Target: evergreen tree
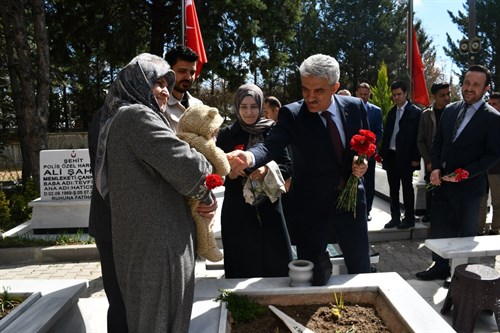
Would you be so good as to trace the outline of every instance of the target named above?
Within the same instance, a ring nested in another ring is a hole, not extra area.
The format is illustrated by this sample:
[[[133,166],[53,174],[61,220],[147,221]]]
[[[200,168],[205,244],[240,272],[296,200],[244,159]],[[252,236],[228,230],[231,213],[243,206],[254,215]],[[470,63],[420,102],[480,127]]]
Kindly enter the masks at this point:
[[[377,81],[376,85],[372,87],[372,92],[371,97],[369,101],[373,104],[378,106],[382,109],[383,122],[385,125],[387,114],[393,105],[391,97],[391,92],[388,79],[387,68],[386,63],[382,62],[379,68],[377,76]]]

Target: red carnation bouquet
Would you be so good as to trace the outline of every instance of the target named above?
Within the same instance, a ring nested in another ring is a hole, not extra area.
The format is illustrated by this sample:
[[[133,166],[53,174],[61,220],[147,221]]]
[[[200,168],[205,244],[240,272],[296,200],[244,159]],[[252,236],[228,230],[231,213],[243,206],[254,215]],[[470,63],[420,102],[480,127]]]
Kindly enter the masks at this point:
[[[374,133],[369,130],[360,129],[359,133],[353,136],[350,142],[351,149],[357,152],[358,158],[356,162],[359,166],[361,164],[370,157],[376,153],[376,137]],[[359,178],[352,173],[347,182],[345,187],[340,194],[337,201],[337,208],[346,211],[353,212],[356,217],[357,193],[357,189]]]
[[[459,182],[463,180],[468,179],[469,175],[469,172],[461,168],[458,168],[453,172],[445,176],[451,177],[455,177],[455,179],[458,183]],[[430,183],[429,182],[426,186],[426,190],[429,191],[431,191],[439,187],[441,185],[437,185]],[[443,178],[444,177],[439,178],[442,180]]]
[[[205,185],[209,190],[213,190],[215,188],[223,185],[223,181],[221,177],[217,174],[210,174],[206,176],[205,181]]]

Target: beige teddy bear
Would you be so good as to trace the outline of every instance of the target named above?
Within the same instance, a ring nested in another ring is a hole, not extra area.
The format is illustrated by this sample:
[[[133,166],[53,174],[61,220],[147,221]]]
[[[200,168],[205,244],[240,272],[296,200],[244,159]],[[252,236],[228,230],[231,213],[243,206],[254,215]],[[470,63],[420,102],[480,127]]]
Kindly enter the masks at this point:
[[[186,142],[193,148],[205,156],[210,163],[214,166],[214,172],[224,178],[230,171],[230,166],[226,156],[223,150],[216,146],[215,139],[218,129],[223,124],[223,119],[216,108],[211,107],[204,105],[195,105],[187,109],[180,118],[177,131],[178,137]],[[223,256],[216,243],[212,230],[214,221],[205,218],[197,214],[196,209],[197,201],[193,199],[187,199],[195,222],[197,237],[197,254],[202,257],[210,261],[214,262],[222,260]]]

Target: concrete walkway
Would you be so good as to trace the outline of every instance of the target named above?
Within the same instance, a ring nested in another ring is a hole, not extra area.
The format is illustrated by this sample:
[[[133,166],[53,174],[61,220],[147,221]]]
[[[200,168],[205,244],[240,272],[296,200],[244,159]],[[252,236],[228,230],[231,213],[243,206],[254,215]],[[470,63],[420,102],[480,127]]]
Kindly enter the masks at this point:
[[[373,220],[369,222],[370,236],[373,251],[380,254],[379,263],[375,265],[379,272],[396,272],[403,277],[438,313],[448,290],[442,288],[442,281],[420,281],[415,278],[415,273],[425,269],[431,264],[431,252],[423,246],[425,236],[421,238],[413,237],[425,233],[428,227],[421,223],[417,223],[415,230],[402,232],[395,229],[384,230],[382,226],[390,220],[388,202],[379,198],[375,198],[374,207],[372,211]],[[98,333],[106,331],[105,326],[107,302],[103,288],[100,267],[100,263],[96,261],[44,264],[4,264],[0,253],[0,280],[23,279],[47,280],[58,279],[85,279],[89,281],[89,287],[80,297],[79,304],[80,316],[85,317],[85,328],[82,332],[93,332]],[[486,314],[482,314],[476,326],[475,332],[497,332],[494,317]],[[198,261],[195,272],[197,279],[210,278],[223,278],[223,270],[206,270],[203,261]],[[53,328],[50,332],[55,333],[75,332],[73,327],[61,324]],[[491,257],[478,259],[480,263],[493,267],[495,258]],[[452,312],[449,312],[444,318],[451,324]],[[382,236],[386,240],[381,240]]]

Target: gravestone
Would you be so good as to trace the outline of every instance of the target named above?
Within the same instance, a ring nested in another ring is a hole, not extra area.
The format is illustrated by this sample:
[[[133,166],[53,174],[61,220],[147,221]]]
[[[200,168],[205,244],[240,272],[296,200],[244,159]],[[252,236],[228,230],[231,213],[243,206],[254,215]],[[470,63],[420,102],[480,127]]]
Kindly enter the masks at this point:
[[[40,152],[40,198],[28,203],[33,209],[32,218],[30,222],[30,229],[36,230],[45,229],[79,229],[88,227],[88,218],[92,185],[92,175],[90,169],[90,158],[88,153],[88,149],[70,149],[66,150],[44,150]]]

